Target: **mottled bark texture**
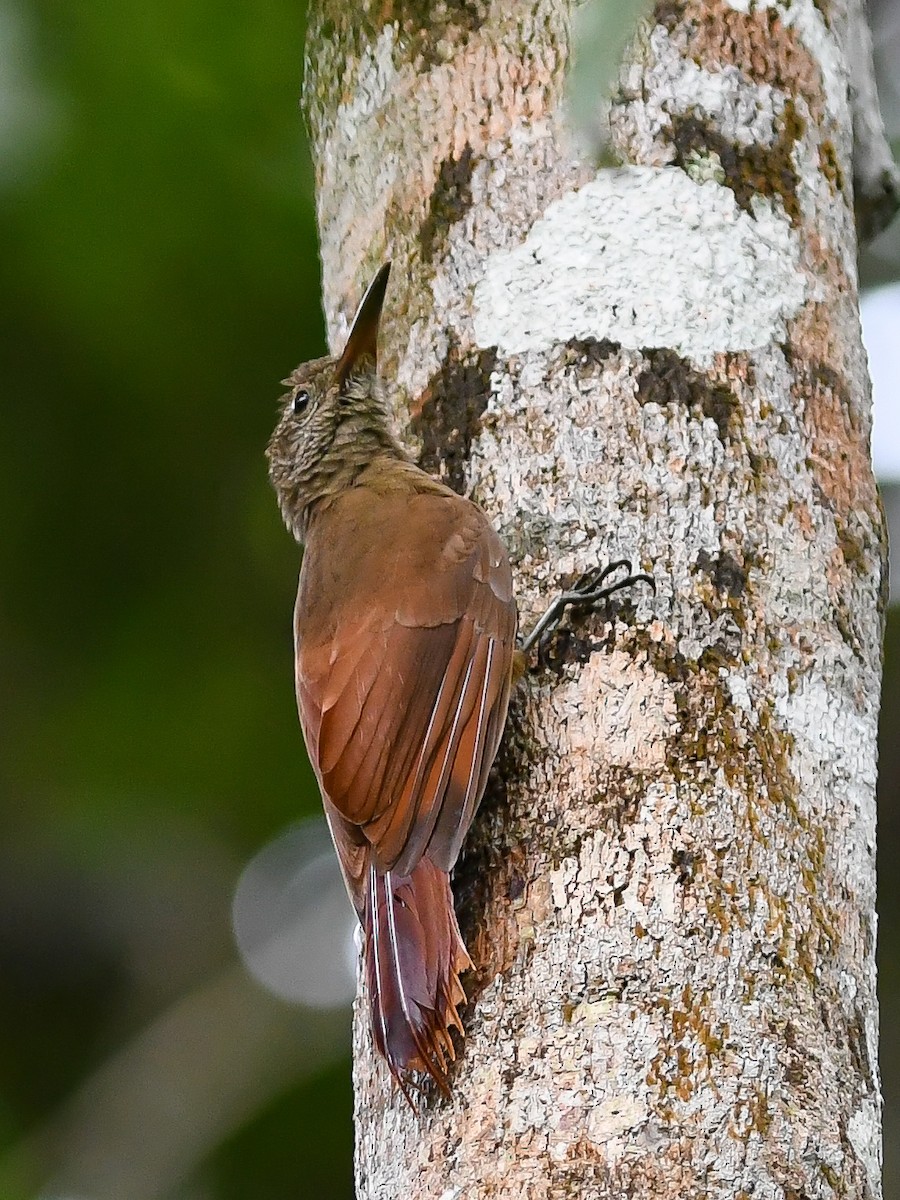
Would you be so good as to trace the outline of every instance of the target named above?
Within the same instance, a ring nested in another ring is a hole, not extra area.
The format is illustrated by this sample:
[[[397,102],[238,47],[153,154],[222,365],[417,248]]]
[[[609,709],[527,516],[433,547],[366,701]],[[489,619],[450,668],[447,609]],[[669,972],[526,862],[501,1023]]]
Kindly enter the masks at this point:
[[[363,286],[386,257],[394,260],[380,358],[401,427],[427,466],[483,503],[510,548],[526,628],[563,581],[596,563],[625,556],[653,572],[657,586],[571,627],[551,646],[544,669],[522,688],[491,785],[456,876],[462,928],[476,964],[450,1102],[427,1089],[416,1115],[393,1087],[358,1015],[355,1054],[358,1192],[365,1200],[612,1197],[784,1200],[880,1196],[874,893],[876,714],[879,688],[884,529],[869,460],[869,392],[858,320],[848,48],[859,0],[662,0],[635,40],[612,102],[610,143],[620,166],[595,169],[567,135],[563,107],[572,7],[568,0],[319,0],[312,15],[306,100],[314,145],[327,319],[336,346]]]

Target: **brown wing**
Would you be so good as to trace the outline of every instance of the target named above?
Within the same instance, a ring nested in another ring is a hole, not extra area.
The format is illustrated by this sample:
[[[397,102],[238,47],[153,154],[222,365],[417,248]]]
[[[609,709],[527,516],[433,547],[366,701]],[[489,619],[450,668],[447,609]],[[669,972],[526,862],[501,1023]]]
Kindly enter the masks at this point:
[[[302,571],[296,621],[296,683],[301,722],[352,895],[361,902],[365,846],[372,845],[378,867],[407,875],[425,852],[443,871],[451,869],[482,794],[506,718],[516,621],[509,565],[500,540],[478,508],[451,493],[365,496],[359,487],[320,518],[311,531]]]

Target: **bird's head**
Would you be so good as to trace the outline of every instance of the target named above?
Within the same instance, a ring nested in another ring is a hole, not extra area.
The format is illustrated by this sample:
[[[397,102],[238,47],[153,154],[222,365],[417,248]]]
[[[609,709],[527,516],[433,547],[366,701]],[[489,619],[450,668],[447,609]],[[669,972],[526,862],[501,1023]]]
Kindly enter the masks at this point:
[[[403,454],[389,430],[382,390],[376,374],[378,329],[390,268],[389,262],[380,269],[361,301],[345,346],[339,357],[327,356],[299,365],[283,383],[290,389],[283,398],[280,417],[267,448],[270,479],[276,491],[285,522],[299,540],[303,540],[311,509],[317,501],[349,487],[362,469],[380,453]]]

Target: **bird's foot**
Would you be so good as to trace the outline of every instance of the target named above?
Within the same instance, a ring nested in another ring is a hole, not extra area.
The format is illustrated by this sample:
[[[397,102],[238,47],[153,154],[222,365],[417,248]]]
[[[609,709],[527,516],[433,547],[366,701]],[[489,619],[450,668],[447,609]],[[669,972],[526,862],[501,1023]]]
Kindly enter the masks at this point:
[[[523,655],[528,653],[536,646],[541,650],[555,631],[567,608],[580,609],[594,608],[617,592],[639,583],[645,583],[655,592],[655,584],[652,576],[643,572],[634,573],[630,560],[621,559],[612,562],[605,566],[592,568],[583,574],[572,587],[556,598],[539,620],[531,632],[522,642],[520,650]],[[610,578],[624,569],[626,573],[622,578],[610,583]]]

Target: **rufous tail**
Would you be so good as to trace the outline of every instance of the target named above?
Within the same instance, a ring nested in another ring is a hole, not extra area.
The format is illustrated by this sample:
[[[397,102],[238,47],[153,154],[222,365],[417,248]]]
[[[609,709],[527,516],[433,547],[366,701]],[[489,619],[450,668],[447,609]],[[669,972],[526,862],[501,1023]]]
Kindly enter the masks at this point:
[[[448,875],[426,858],[422,858],[408,877],[378,871],[373,864],[369,869],[365,915],[365,965],[371,1025],[375,1046],[388,1063],[391,1072],[409,1100],[406,1073],[415,1070],[429,1073],[444,1093],[449,1095],[447,1063],[456,1057],[449,1029],[463,1030],[456,1007],[466,999],[458,974],[472,965],[459,933]]]

